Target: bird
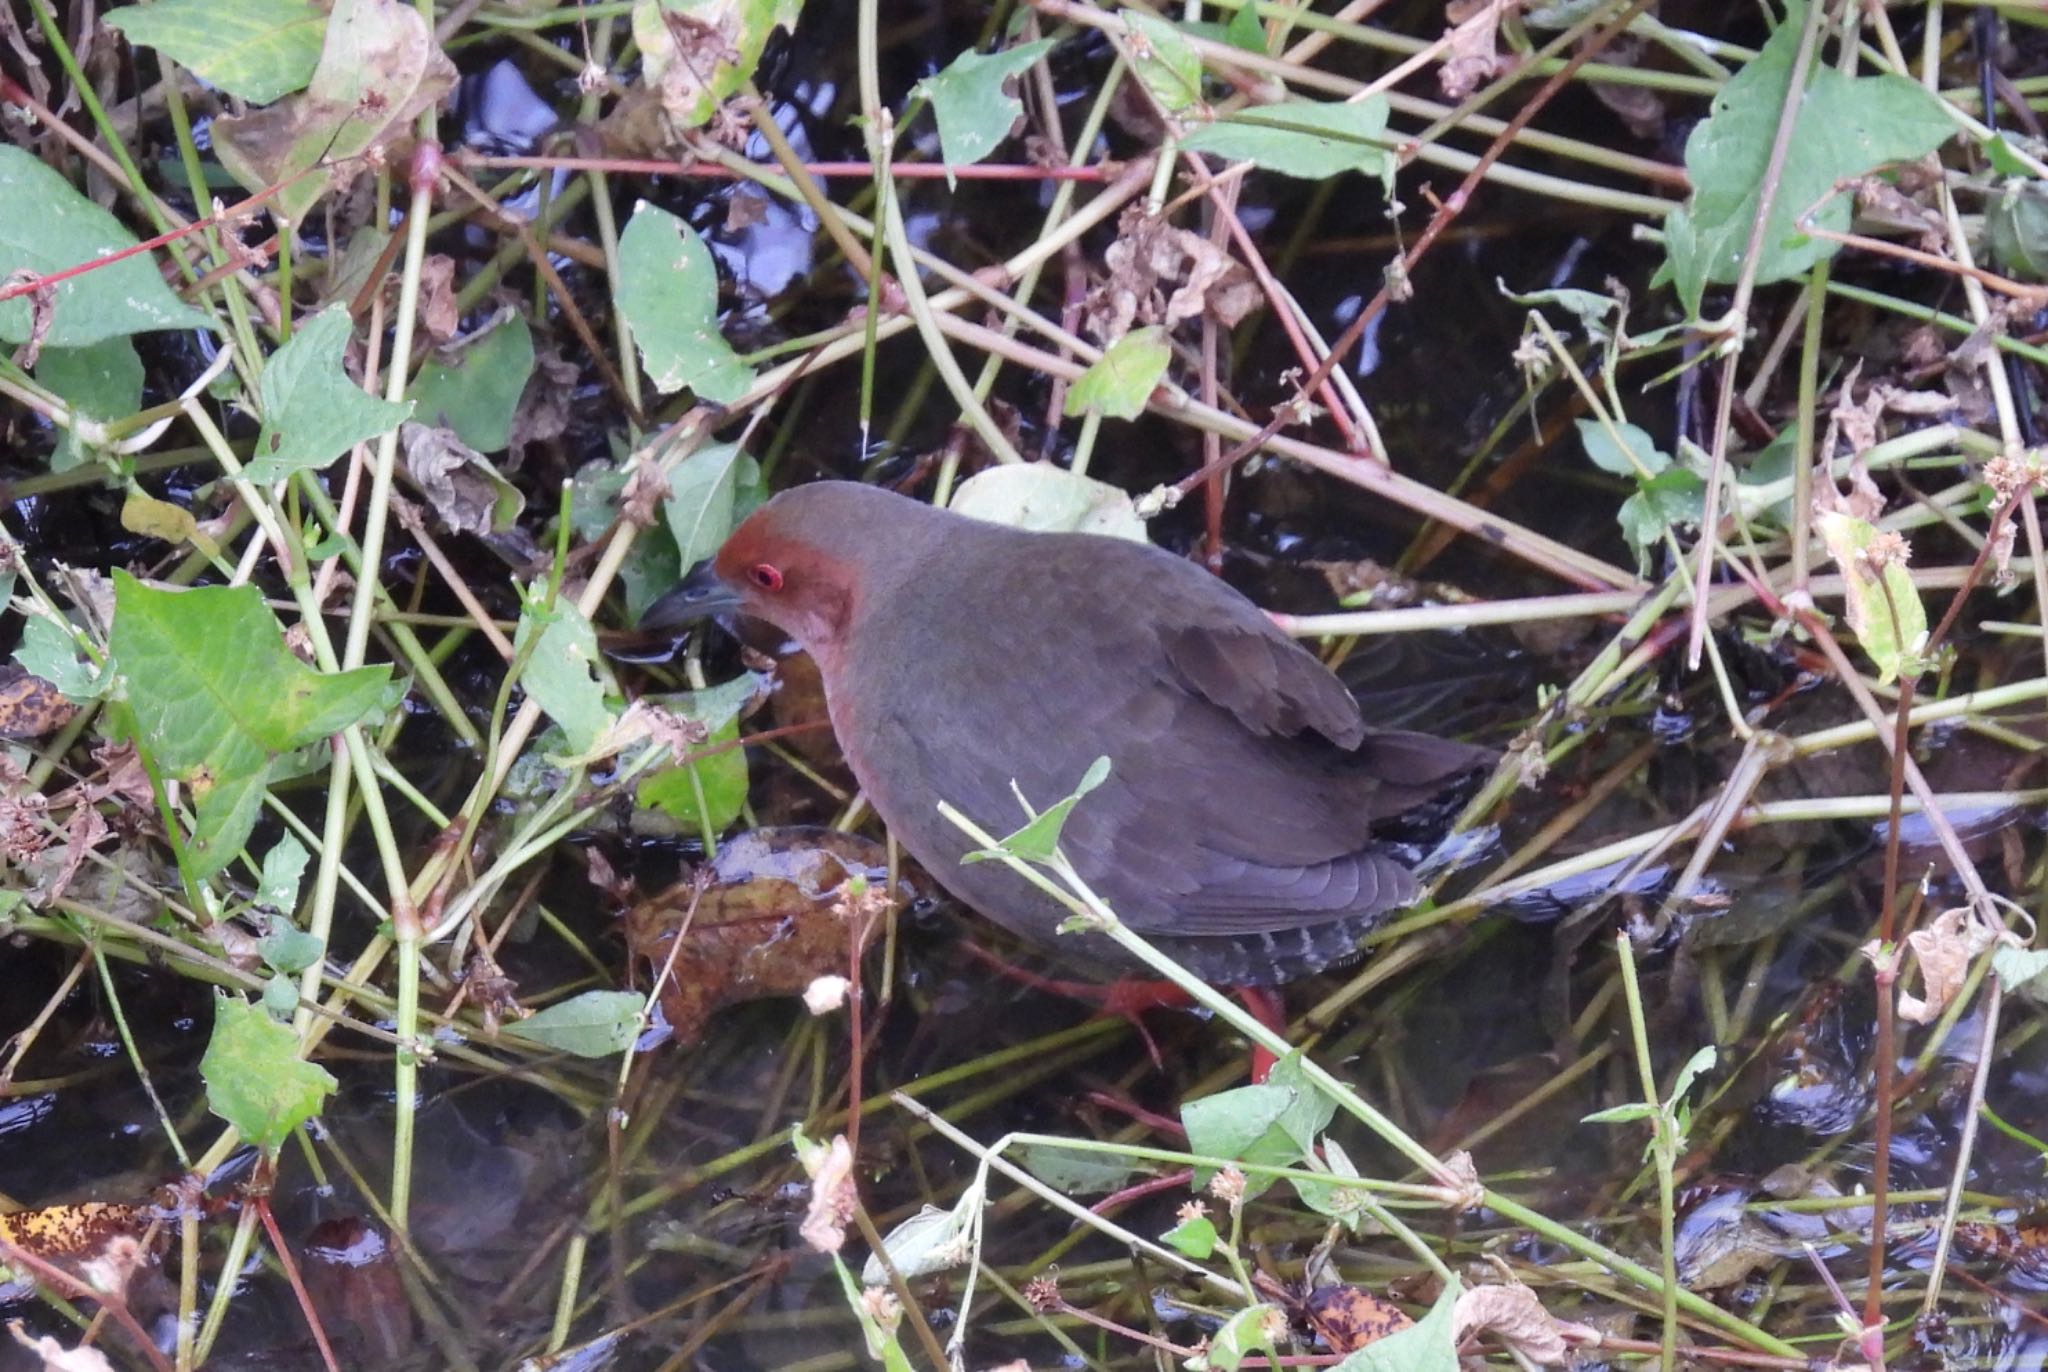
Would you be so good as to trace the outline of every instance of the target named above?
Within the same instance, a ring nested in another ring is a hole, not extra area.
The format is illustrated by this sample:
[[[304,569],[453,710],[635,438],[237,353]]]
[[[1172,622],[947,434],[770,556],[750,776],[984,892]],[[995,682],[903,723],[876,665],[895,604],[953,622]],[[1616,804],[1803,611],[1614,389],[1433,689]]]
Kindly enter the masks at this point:
[[[1040,811],[1072,793],[1098,757],[1109,758],[1108,776],[1068,813],[1058,845],[1082,880],[1133,930],[1207,982],[1268,987],[1350,960],[1362,934],[1420,896],[1420,882],[1385,827],[1491,763],[1492,751],[1415,732],[1371,727],[1339,678],[1239,592],[1196,564],[1150,544],[1098,534],[1027,531],[970,517],[865,483],[825,479],[780,491],[740,522],[703,570],[648,607],[642,628],[668,628],[731,609],[773,625],[815,660],[841,752],[871,806],[904,849],[959,902],[1068,963],[1116,977],[1139,965],[1100,933],[1059,934],[1071,911],[999,862],[962,862],[979,845],[939,812],[943,800],[993,834],[1024,823],[1019,795]]]

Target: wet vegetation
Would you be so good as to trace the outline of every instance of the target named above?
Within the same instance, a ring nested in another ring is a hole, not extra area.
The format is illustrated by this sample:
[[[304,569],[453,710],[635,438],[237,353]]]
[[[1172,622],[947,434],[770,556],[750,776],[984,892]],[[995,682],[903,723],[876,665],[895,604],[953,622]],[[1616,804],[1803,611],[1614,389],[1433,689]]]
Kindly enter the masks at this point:
[[[1430,1372],[1455,1365],[2034,1368],[2048,1349],[2048,952],[2035,945],[2044,892],[2042,394],[2048,378],[2048,31],[2030,6],[1385,0],[880,4],[878,0],[159,0],[120,7],[35,0],[0,11],[0,314],[7,670],[0,691],[0,1367],[1254,1367]],[[962,817],[1193,1002],[1125,1019],[1069,962],[1011,942],[890,851],[827,728],[816,668],[756,624],[649,634],[640,616],[772,489],[853,476],[1000,520],[1151,539],[1228,577],[1334,665],[1373,720],[1496,746],[1500,766],[1409,836],[1430,892],[1367,936],[1362,958],[1288,986],[1280,1035],[1128,934],[1020,812]]]

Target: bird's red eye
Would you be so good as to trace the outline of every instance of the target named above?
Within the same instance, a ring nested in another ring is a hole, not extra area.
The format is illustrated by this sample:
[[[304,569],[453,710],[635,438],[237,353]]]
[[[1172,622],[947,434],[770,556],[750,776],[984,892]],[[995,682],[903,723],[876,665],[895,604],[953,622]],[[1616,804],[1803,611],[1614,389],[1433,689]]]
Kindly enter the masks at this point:
[[[783,585],[783,575],[776,566],[766,563],[760,563],[751,567],[747,574],[752,583],[767,591],[779,591]]]

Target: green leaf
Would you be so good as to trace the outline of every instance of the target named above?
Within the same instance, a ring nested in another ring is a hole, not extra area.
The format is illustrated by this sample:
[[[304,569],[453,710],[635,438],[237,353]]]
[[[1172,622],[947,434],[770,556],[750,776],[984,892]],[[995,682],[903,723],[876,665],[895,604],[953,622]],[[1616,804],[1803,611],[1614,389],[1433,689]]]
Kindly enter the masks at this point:
[[[1117,1190],[1145,1171],[1143,1165],[1124,1156],[1062,1147],[1054,1144],[1029,1143],[1016,1145],[1009,1151],[1014,1160],[1050,1187],[1065,1194],[1102,1194]]]
[[[0,140],[0,275],[20,270],[47,276],[82,266],[136,246],[139,241],[111,214],[75,190],[66,179],[21,147]],[[43,340],[45,347],[78,348],[137,333],[212,326],[207,316],[180,301],[161,277],[153,253],[139,253],[81,272],[55,285],[51,325]],[[31,300],[23,295],[0,304],[0,342],[26,343],[31,333]]]
[[[1228,1319],[1210,1338],[1206,1351],[1186,1363],[1192,1372],[1234,1372],[1247,1357],[1262,1351],[1270,1360],[1278,1357],[1269,1328],[1278,1321],[1278,1307],[1268,1304],[1257,1304],[1240,1311]]]
[[[1625,500],[1616,515],[1624,537],[1637,554],[1639,566],[1646,568],[1650,565],[1650,550],[1661,543],[1666,531],[1697,524],[1703,516],[1705,485],[1701,478],[1689,470],[1674,468],[1640,484],[1637,493]]]
[[[1262,169],[1301,179],[1322,180],[1355,170],[1389,184],[1395,171],[1392,151],[1384,141],[1389,106],[1383,94],[1353,103],[1295,99],[1276,104],[1250,106],[1192,130],[1180,143],[1183,150],[1209,153],[1235,161],[1249,161]]]
[[[1794,127],[1762,240],[1756,285],[1802,275],[1816,262],[1832,256],[1839,245],[1800,233],[1796,222],[1826,196],[1812,223],[1836,233],[1848,230],[1854,196],[1835,192],[1836,184],[1891,163],[1916,159],[1940,147],[1957,130],[1938,99],[1915,81],[1892,75],[1849,77],[1826,62],[1814,62],[1806,91],[1797,103]],[[1693,193],[1687,205],[1666,218],[1664,229],[1670,276],[1686,309],[1697,316],[1707,283],[1733,284],[1741,274],[1799,42],[1805,5],[1795,0],[1760,54],[1740,70],[1712,100],[1709,117],[1694,128],[1686,143],[1685,162]]]
[[[2010,180],[1984,206],[1985,227],[1994,262],[2010,274],[2032,282],[2048,278],[2048,184],[2035,180]]]
[[[507,449],[517,406],[533,370],[535,357],[530,328],[524,317],[516,312],[454,352],[432,356],[420,369],[410,389],[418,420],[451,428],[464,443],[482,454]]]
[[[757,68],[768,38],[776,28],[793,28],[801,9],[801,0],[636,0],[631,11],[632,33],[643,58],[643,80],[657,92],[670,119],[685,129],[708,123],[718,106],[736,93]],[[678,51],[678,34],[686,47]],[[685,21],[671,24],[670,15]]]
[[[1656,1115],[1656,1108],[1647,1102],[1638,1101],[1608,1108],[1583,1116],[1580,1122],[1598,1124],[1622,1124],[1652,1118]]]
[[[971,1250],[972,1227],[983,1205],[983,1191],[979,1184],[970,1184],[949,1211],[926,1205],[884,1237],[883,1247],[898,1275],[908,1281],[954,1268],[966,1260]],[[871,1255],[861,1273],[865,1286],[888,1286],[889,1278],[877,1255]]]
[[[564,595],[550,609],[537,597],[525,606],[515,634],[515,654],[538,632],[539,636],[520,679],[520,686],[562,730],[571,755],[589,753],[615,718],[607,703],[605,686],[597,675],[598,653],[593,627],[573,602]]]
[[[251,104],[267,104],[307,85],[320,57],[327,14],[308,0],[155,0],[146,6],[128,6],[107,12],[104,22],[122,32],[131,43],[155,48],[212,84]]]
[[[1357,1181],[1361,1176],[1346,1153],[1333,1137],[1324,1136],[1320,1144],[1324,1159],[1319,1162],[1313,1149],[1305,1155],[1300,1166],[1329,1175],[1329,1182],[1309,1181],[1298,1177],[1288,1179],[1303,1204],[1317,1213],[1357,1228],[1369,1217],[1368,1194],[1360,1187],[1343,1185],[1344,1181]]]
[[[1121,489],[1046,462],[995,464],[969,478],[957,487],[948,507],[955,512],[993,523],[1040,532],[1076,532],[1118,537],[1141,543],[1149,543],[1145,521],[1140,518],[1129,495]]]
[[[1369,1343],[1346,1357],[1329,1372],[1458,1372],[1460,1366],[1453,1339],[1455,1306],[1462,1291],[1461,1282],[1452,1277],[1428,1313],[1415,1324]]]
[[[331,675],[316,671],[293,656],[256,586],[208,587],[179,592],[152,589],[117,569],[115,617],[110,638],[114,666],[136,721],[137,744],[170,779],[183,783],[192,799],[197,825],[185,852],[196,880],[212,876],[238,854],[254,822],[261,797],[281,756],[316,743],[361,720],[378,705],[389,680],[389,668],[379,665]]]
[[[1191,1153],[1265,1165],[1292,1167],[1308,1156],[1317,1138],[1326,1129],[1335,1112],[1335,1104],[1302,1075],[1299,1051],[1277,1063],[1265,1083],[1219,1093],[1183,1104],[1181,1115]],[[1247,1195],[1264,1190],[1271,1182],[1254,1177],[1247,1181]],[[1200,1170],[1195,1181],[1205,1185],[1209,1173]]]
[[[1992,969],[2004,991],[2023,995],[2038,1003],[2048,1004],[2048,949],[2030,949],[2001,944],[1993,953]]]
[[[717,273],[711,254],[695,233],[676,215],[642,202],[620,238],[618,307],[631,326],[650,380],[663,395],[688,387],[701,398],[723,404],[738,400],[752,384],[754,374],[725,341],[717,323]]]
[[[115,337],[79,348],[45,348],[34,371],[37,381],[65,401],[77,415],[102,424],[134,414],[140,406],[144,377],[141,360],[127,337]],[[78,465],[89,456],[73,430],[62,431],[51,459],[51,471],[65,471]]]
[[[82,656],[70,628],[43,614],[35,613],[26,616],[15,660],[25,670],[56,688],[61,695],[75,704],[86,704],[99,697],[111,683],[110,678]]]
[[[994,859],[1005,854],[1027,861],[1044,863],[1050,861],[1056,853],[1060,832],[1069,813],[1086,794],[1101,785],[1111,771],[1108,756],[1097,757],[1085,772],[1074,792],[1037,814],[1026,824],[1001,841],[996,849],[986,849],[968,853],[960,860],[965,863]]]
[[[200,1065],[210,1111],[226,1121],[243,1139],[273,1156],[292,1131],[319,1112],[325,1097],[336,1089],[336,1080],[322,1068],[299,1057],[298,1036],[259,1007],[217,991],[213,1031]]]
[[[1142,10],[1127,7],[1118,12],[1128,28],[1127,42],[1135,69],[1142,83],[1168,113],[1177,113],[1200,102],[1202,69],[1201,59],[1191,43],[1174,25]]]
[[[744,748],[732,747],[721,752],[651,774],[636,789],[637,804],[661,811],[692,831],[721,832],[740,816],[750,787],[749,769]],[[763,677],[749,671],[732,680],[704,690],[650,697],[652,702],[689,721],[700,724],[708,731],[704,746],[737,740],[740,711],[761,688]]]
[[[1007,85],[1052,49],[1055,40],[1042,39],[995,53],[964,52],[942,71],[918,83],[914,90],[929,99],[937,120],[943,156],[948,168],[948,184],[953,185],[951,166],[979,163],[1000,145],[1023,112],[1022,103]]]
[[[1214,1251],[1218,1237],[1214,1222],[1206,1215],[1197,1215],[1181,1221],[1173,1228],[1161,1236],[1161,1242],[1194,1261],[1206,1261]]]
[[[501,1033],[581,1058],[604,1058],[631,1048],[646,1004],[646,996],[637,992],[592,990],[544,1009],[528,1018],[507,1022]]]
[[[1611,433],[1607,425],[1593,419],[1580,419],[1576,421],[1579,436],[1589,458],[1603,470],[1622,476],[1646,479],[1663,472],[1671,466],[1671,458],[1660,450],[1651,435],[1636,425],[1623,422],[1614,425]]]
[[[678,551],[680,564],[685,570],[715,555],[735,526],[759,502],[762,484],[758,462],[733,442],[706,445],[682,461],[669,475],[670,494],[663,500],[663,514]]]
[[[324,954],[324,942],[315,935],[299,929],[286,918],[273,916],[263,937],[259,940],[258,949],[264,962],[280,974],[295,975],[310,966]]]
[[[264,421],[245,475],[257,485],[267,485],[299,471],[323,468],[354,445],[389,432],[413,412],[413,403],[389,403],[367,394],[343,369],[343,355],[353,327],[348,311],[336,305],[301,322],[288,342],[266,362],[257,392]]]
[[[1068,391],[1063,412],[1070,418],[1091,410],[1112,418],[1128,420],[1143,414],[1147,401],[1163,377],[1172,354],[1164,328],[1149,326],[1130,331],[1104,352],[1101,358],[1085,370]]]
[[[1243,3],[1230,18],[1225,27],[1225,40],[1241,50],[1262,55],[1266,54],[1266,32],[1253,3]]]
[[[1910,575],[1899,560],[1890,560],[1876,572],[1865,555],[1883,536],[1868,522],[1837,510],[1816,515],[1814,526],[1841,571],[1844,584],[1845,616],[1861,647],[1878,669],[1880,685],[1904,673],[1918,674],[1919,654],[1929,636],[1925,610]]]
[[[1712,1069],[1718,1058],[1717,1050],[1711,1045],[1701,1047],[1679,1072],[1669,1093],[1669,1102],[1676,1103],[1683,1101],[1700,1075]]]
[[[335,0],[323,36],[319,57],[306,90],[236,116],[218,116],[211,126],[214,149],[222,165],[250,192],[280,186],[268,205],[276,218],[299,225],[331,185],[335,168],[347,167],[352,178],[360,154],[410,129],[419,114],[434,107],[455,84],[456,70],[437,45],[426,20],[415,7],[400,0]]]
[[[294,835],[286,832],[265,855],[261,864],[258,900],[278,911],[288,913],[296,909],[301,879],[309,860],[309,853]]]

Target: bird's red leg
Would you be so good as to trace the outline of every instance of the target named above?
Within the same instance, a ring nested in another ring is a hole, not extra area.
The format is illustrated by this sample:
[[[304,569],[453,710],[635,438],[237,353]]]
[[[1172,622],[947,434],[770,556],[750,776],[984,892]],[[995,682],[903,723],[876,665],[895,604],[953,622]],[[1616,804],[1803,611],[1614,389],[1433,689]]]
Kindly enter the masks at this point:
[[[1235,992],[1251,1015],[1263,1025],[1284,1038],[1286,1028],[1284,1000],[1272,988],[1261,986],[1237,986]],[[1254,1083],[1265,1083],[1278,1058],[1260,1044],[1253,1043],[1249,1079]]]
[[[1184,991],[1170,982],[1121,978],[1107,984],[1049,978],[1009,963],[969,940],[962,944],[969,954],[1006,978],[1035,990],[1098,1006],[1098,1016],[1123,1018],[1138,1034],[1155,1066],[1163,1068],[1163,1056],[1141,1017],[1144,1011],[1162,1008],[1185,1008],[1193,1003]]]

